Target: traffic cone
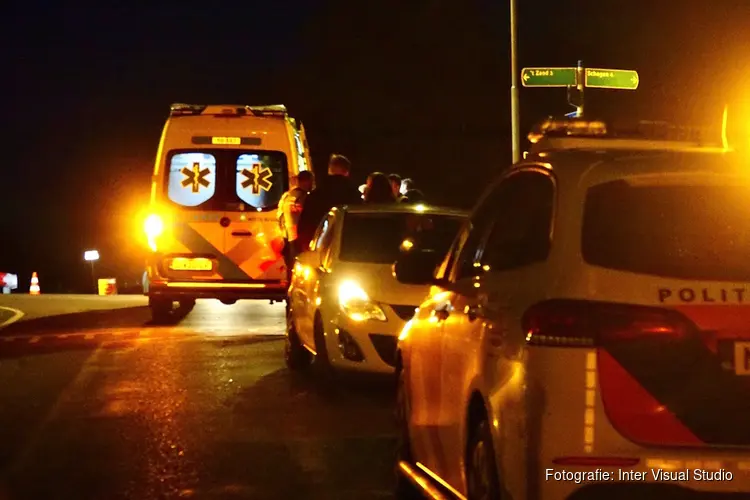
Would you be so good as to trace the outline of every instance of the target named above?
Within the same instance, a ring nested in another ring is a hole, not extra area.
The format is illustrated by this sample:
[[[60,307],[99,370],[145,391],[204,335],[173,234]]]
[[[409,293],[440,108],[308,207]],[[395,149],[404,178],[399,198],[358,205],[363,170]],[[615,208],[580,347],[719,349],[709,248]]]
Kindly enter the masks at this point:
[[[33,272],[31,280],[30,290],[29,291],[30,295],[40,295],[40,291],[39,280],[37,274],[37,272]]]

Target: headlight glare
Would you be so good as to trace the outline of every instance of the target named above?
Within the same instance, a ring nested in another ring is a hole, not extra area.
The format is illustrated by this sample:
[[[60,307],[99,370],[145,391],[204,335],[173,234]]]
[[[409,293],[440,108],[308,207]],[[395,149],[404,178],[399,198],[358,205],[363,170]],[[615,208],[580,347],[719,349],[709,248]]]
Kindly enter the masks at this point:
[[[386,321],[386,317],[382,308],[376,303],[372,301],[364,290],[355,281],[345,281],[339,287],[338,294],[339,304],[342,311],[351,319],[358,322],[367,320]]]

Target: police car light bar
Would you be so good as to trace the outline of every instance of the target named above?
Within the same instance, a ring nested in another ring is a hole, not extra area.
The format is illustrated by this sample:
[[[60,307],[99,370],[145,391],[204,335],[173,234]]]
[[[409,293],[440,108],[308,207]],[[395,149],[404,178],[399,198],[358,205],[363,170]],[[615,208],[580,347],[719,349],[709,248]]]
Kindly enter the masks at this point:
[[[557,119],[550,117],[534,126],[528,136],[529,141],[533,144],[538,142],[544,137],[549,137],[553,136],[557,137],[566,136],[589,137],[600,137],[607,134],[607,124],[602,121],[594,120],[587,120],[575,118],[567,118]]]
[[[544,150],[563,149],[590,149],[671,150],[692,151],[723,150],[719,141],[711,141],[707,139],[711,134],[708,127],[692,127],[675,125],[667,122],[651,121],[640,121],[630,124],[612,124],[597,120],[587,120],[575,118],[565,118],[561,119],[549,118],[536,125],[527,137],[532,144],[531,153],[537,153]],[[717,140],[720,134],[716,133]]]

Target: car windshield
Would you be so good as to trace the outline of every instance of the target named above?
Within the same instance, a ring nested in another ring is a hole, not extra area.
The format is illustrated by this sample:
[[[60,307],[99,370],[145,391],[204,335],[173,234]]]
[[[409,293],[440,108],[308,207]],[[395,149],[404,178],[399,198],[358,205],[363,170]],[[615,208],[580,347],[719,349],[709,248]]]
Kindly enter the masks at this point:
[[[288,186],[288,178],[286,156],[281,152],[240,149],[173,150],[168,157],[166,170],[167,180],[166,187],[168,198],[174,203],[184,208],[191,209],[226,211],[245,210],[271,210],[276,208],[281,197]]]
[[[346,213],[343,223],[339,259],[343,261],[384,264],[393,263],[398,259],[400,252],[418,250],[431,250],[442,254],[446,253],[458,231],[463,218],[454,215],[406,213]]]
[[[619,180],[590,188],[585,203],[582,236],[582,252],[584,260],[591,264],[613,269],[683,279],[733,281],[750,281],[750,260],[747,255],[750,244],[750,187],[742,185],[631,185]]]

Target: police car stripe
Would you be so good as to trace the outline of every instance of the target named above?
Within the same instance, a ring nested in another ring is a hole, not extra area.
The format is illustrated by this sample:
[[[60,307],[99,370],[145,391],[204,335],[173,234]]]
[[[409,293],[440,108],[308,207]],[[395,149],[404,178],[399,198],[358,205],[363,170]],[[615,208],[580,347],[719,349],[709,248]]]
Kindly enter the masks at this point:
[[[750,380],[737,376],[731,371],[722,366],[721,359],[702,342],[699,331],[695,329],[684,338],[677,340],[656,337],[612,343],[604,346],[607,352],[650,394],[671,413],[693,434],[704,443],[718,445],[750,445]],[[627,393],[618,396],[628,398]]]
[[[192,252],[198,254],[212,254],[217,258],[218,264],[218,272],[225,280],[247,280],[251,278],[238,266],[230,259],[208,241],[191,226],[189,224],[180,222],[175,224],[174,233],[177,240],[181,242]]]

